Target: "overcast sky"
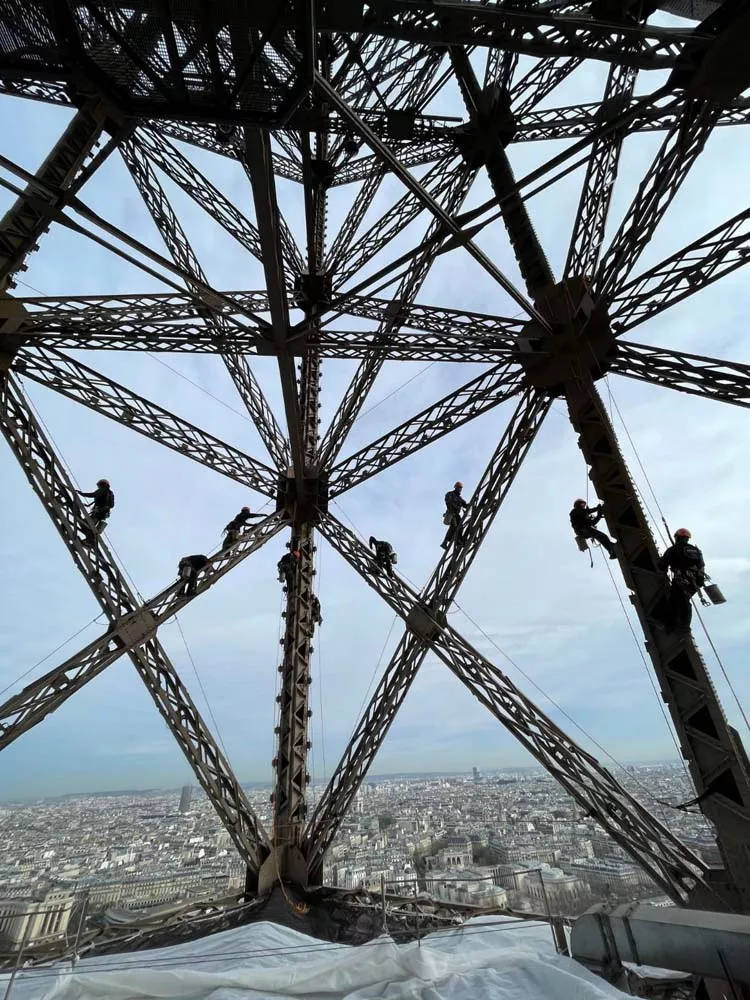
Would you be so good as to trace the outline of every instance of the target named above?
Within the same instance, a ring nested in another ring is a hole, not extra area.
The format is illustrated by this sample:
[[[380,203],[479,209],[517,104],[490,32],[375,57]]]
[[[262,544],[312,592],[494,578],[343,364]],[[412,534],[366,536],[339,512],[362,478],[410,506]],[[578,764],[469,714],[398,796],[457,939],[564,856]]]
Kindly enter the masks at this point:
[[[593,570],[577,549],[566,518],[573,498],[587,495],[587,473],[562,404],[556,402],[463,587],[450,621],[573,736],[601,757],[593,739],[618,761],[676,758],[675,744],[623,608],[631,609],[622,583],[597,556]],[[612,413],[635,480],[655,511],[646,475],[671,526],[689,526],[728,602],[703,614],[739,700],[750,697],[747,657],[750,627],[746,613],[750,568],[744,525],[750,493],[747,465],[750,425],[744,410],[613,377],[599,384],[607,405],[619,407],[642,466],[638,463],[615,408]],[[236,484],[41,387],[27,382],[28,393],[80,487],[89,490],[102,475],[110,479],[118,501],[105,534],[144,598],[171,582],[180,556],[217,547],[222,526],[246,502],[256,509],[264,501]],[[274,571],[286,537],[279,536],[179,615],[187,648],[174,621],[159,635],[202,711],[209,716],[193,662],[236,773],[244,781],[270,780],[282,596]],[[179,785],[193,776],[126,656],[122,659],[0,756],[0,798]],[[0,678],[4,698],[75,651],[104,628],[95,601],[5,443],[0,450],[2,492]],[[318,550],[318,579],[325,623],[315,639],[311,770],[316,780],[329,776],[402,631],[389,609],[322,540]],[[333,512],[365,537],[372,533],[393,542],[404,577],[421,587],[441,553],[443,493],[460,477],[470,495],[507,422],[513,403],[506,404],[347,494]],[[527,766],[529,757],[438,661],[428,657],[375,763],[373,773]],[[82,361],[267,462],[268,458],[220,361],[211,357],[79,352]],[[750,129],[717,130],[638,266],[641,271],[747,206],[746,181],[733,164],[750,162]],[[739,272],[636,330],[629,339],[748,362],[746,275]],[[78,235],[55,227],[46,235],[17,288],[20,294],[118,293],[163,290],[156,281]],[[359,447],[480,372],[481,366],[387,363],[344,453]],[[262,288],[261,267],[170,183],[164,181],[212,284],[219,288]],[[518,306],[461,250],[438,258],[418,301],[515,316]],[[65,109],[3,97],[0,149],[29,169],[36,169],[70,117]],[[163,252],[162,243],[121,160],[115,154],[84,190],[83,199],[103,216]],[[580,170],[529,202],[531,216],[557,276],[564,263],[582,177]],[[627,139],[610,222],[612,234],[663,137],[655,134]],[[186,147],[187,154],[251,218],[251,192],[241,171],[226,160]],[[607,67],[586,65],[544,102],[550,107],[600,99]],[[324,364],[322,419],[326,426],[356,365],[337,361]],[[507,237],[494,225],[479,241],[505,273],[522,288]],[[696,633],[729,717],[747,739],[740,714],[700,627]],[[563,147],[527,143],[509,150],[519,177]],[[280,180],[279,200],[294,232],[303,240],[301,188]],[[282,420],[274,362],[262,360],[252,366]],[[329,243],[356,190],[334,188],[328,225]],[[404,190],[392,179],[384,185],[364,228]],[[424,214],[388,255],[400,253],[428,224]],[[460,115],[460,102],[449,93],[430,111]],[[482,178],[467,199],[467,207],[490,196]],[[655,90],[662,78],[641,74],[639,93]],[[39,666],[40,660],[82,628],[83,632]],[[0,191],[2,211],[12,199]]]

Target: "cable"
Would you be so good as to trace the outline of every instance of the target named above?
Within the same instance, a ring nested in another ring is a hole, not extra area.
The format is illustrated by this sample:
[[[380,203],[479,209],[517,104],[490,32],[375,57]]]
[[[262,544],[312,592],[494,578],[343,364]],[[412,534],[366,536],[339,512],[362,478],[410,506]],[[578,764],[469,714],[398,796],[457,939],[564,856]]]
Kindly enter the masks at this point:
[[[496,650],[545,698],[603,754],[632,779],[633,776],[624,765],[609,752],[582,726],[525,672],[520,667],[482,628],[454,599],[453,603],[458,607],[461,612]],[[663,805],[668,805],[672,808],[679,808],[669,803],[660,803],[645,785],[635,779],[637,784],[641,784],[644,789],[651,799]]]
[[[357,419],[361,420],[367,415],[398,393],[430,368],[438,362],[432,361],[425,366],[403,383],[398,386],[384,397],[360,413]]]
[[[194,659],[187,641],[179,619],[179,615],[175,614],[174,619],[181,636],[186,652],[202,694],[204,700],[217,737],[225,757],[228,759],[228,754],[217,722],[200,676]]]
[[[212,393],[199,384],[170,365],[153,352],[145,352],[148,356],[174,374],[187,382],[236,415],[239,416],[248,422],[253,423],[247,413],[243,413]]]
[[[175,969],[217,962],[224,962],[231,959],[250,960],[279,956],[303,955],[326,952],[331,953],[341,950],[360,950],[380,946],[383,942],[382,935],[356,946],[344,944],[321,942],[309,945],[249,950],[245,949],[201,956],[175,956],[155,957],[147,962],[144,953],[133,954],[133,961],[109,964],[101,960],[104,956],[83,960],[92,963],[85,968],[78,964],[74,975],[102,974],[117,972]],[[505,930],[537,930],[548,922],[539,919],[507,918],[472,926],[452,924],[453,918],[445,918],[450,922],[448,926],[429,931],[426,937],[434,935],[459,934],[463,937],[496,933]],[[67,962],[58,960],[56,965],[38,966],[39,972],[35,974],[34,966],[20,971],[19,980],[26,977],[29,982],[51,978],[58,978],[61,970],[58,966]],[[397,944],[399,938],[410,938],[413,944],[414,934],[413,930],[395,928],[386,935]],[[415,905],[425,901],[428,905],[441,904],[441,900],[420,900],[414,897]],[[135,936],[142,934],[142,928],[132,930]],[[417,916],[413,913],[403,912],[404,917]],[[364,907],[372,910],[377,907]]]
[[[0,690],[0,696],[15,686],[65,646],[88,628],[105,614],[101,612],[85,625],[79,629],[44,657],[30,667],[4,688]]]
[[[749,732],[750,732],[750,723],[737,694],[733,686],[703,619],[699,609],[696,608],[696,613],[699,619],[705,635],[720,667],[723,676],[731,692],[738,709]]]

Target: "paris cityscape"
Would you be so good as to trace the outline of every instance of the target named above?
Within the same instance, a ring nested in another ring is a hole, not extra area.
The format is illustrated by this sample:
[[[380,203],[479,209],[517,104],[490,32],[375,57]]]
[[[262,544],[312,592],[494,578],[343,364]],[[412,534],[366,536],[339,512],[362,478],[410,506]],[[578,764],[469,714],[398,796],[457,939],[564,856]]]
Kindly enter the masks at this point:
[[[665,906],[670,902],[636,864],[541,770],[474,772],[469,774],[397,775],[369,778],[362,786],[328,854],[324,869],[324,883],[344,889],[372,889],[495,910],[506,909],[544,915],[575,915],[605,898],[622,902],[638,899]],[[7,958],[38,941],[68,940],[81,923],[102,922],[180,902],[220,899],[243,891],[244,867],[210,803],[197,788],[72,795],[29,802],[0,802],[0,954]],[[692,797],[683,768],[676,762],[630,765],[622,783],[706,862],[718,863],[715,842],[702,815],[672,808]],[[251,804],[264,825],[271,824],[270,787],[246,788]],[[325,787],[322,782],[311,786],[310,810]]]

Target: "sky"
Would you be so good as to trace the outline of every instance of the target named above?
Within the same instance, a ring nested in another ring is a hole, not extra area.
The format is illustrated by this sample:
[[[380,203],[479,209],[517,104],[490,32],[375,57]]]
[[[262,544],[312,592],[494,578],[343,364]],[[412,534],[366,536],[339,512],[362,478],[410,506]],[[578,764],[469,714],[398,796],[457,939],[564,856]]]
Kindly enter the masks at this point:
[[[546,420],[459,594],[449,621],[573,737],[615,770],[623,762],[677,757],[623,583],[597,555],[593,568],[576,547],[567,518],[572,499],[587,495],[587,472],[563,406],[558,400]],[[750,426],[743,410],[613,376],[600,383],[633,475],[660,529],[660,509],[672,527],[689,526],[728,602],[703,613],[713,647],[698,625],[696,634],[729,719],[750,739],[734,698],[750,701],[748,670],[750,558],[742,527],[750,496],[747,462]],[[110,479],[118,499],[105,536],[144,599],[172,581],[180,556],[217,547],[222,527],[245,502],[257,510],[262,498],[150,440],[28,381],[26,391],[80,489],[90,489],[102,475]],[[222,741],[240,780],[270,782],[282,597],[275,570],[286,537],[279,536],[163,627],[159,635],[200,708]],[[127,657],[123,657],[0,756],[0,800],[130,788],[175,787],[194,779]],[[0,533],[0,688],[5,699],[103,631],[99,608],[5,443],[0,450],[3,523]],[[390,609],[324,541],[319,539],[317,577],[325,622],[314,639],[310,770],[317,781],[329,777],[403,630]],[[371,534],[392,541],[405,579],[421,587],[441,553],[443,494],[459,478],[470,496],[513,410],[510,401],[346,494],[331,511],[365,538]],[[530,757],[434,656],[427,658],[373,765],[372,774],[528,766]],[[74,352],[81,361],[266,462],[270,461],[219,359],[206,356]],[[750,157],[750,129],[717,130],[639,262],[636,274],[746,207],[746,184],[734,166]],[[629,340],[749,362],[746,276],[739,271],[678,306],[629,333]],[[78,235],[54,225],[29,260],[17,294],[101,294],[165,290],[156,280]],[[341,456],[367,443],[480,372],[482,365],[387,363]],[[169,182],[162,179],[214,288],[255,288],[263,286],[261,266]],[[438,257],[417,301],[515,317],[519,307],[460,249]],[[2,97],[0,152],[36,170],[71,116],[67,109]],[[87,205],[161,253],[164,247],[121,160],[115,154],[81,193]],[[530,214],[556,275],[562,271],[583,176],[580,169],[529,201]],[[627,138],[607,231],[614,233],[663,135],[657,133]],[[250,188],[238,166],[186,146],[184,151],[250,218],[253,214]],[[600,99],[607,66],[585,64],[540,106],[555,107]],[[321,426],[326,427],[355,369],[355,362],[328,361],[323,366]],[[506,235],[496,224],[477,241],[517,286],[523,287]],[[279,180],[279,204],[299,242],[304,239],[302,189]],[[509,156],[519,177],[564,147],[536,143],[512,146]],[[259,358],[252,366],[277,415],[283,420],[275,362]],[[333,189],[327,231],[330,246],[357,186]],[[428,222],[424,214],[376,263],[382,264],[415,243]],[[363,223],[362,232],[404,189],[389,178]],[[461,114],[460,98],[451,90],[428,109],[435,114]],[[465,208],[484,202],[491,190],[481,177],[466,200]],[[640,74],[638,94],[659,86],[660,74]],[[0,211],[12,198],[0,190]]]

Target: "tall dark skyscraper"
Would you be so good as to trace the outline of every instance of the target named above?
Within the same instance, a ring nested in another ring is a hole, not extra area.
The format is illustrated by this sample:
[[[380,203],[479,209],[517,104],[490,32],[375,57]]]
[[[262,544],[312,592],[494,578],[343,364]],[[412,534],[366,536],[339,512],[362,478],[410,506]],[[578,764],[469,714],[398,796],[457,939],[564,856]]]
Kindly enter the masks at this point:
[[[190,809],[192,790],[191,786],[187,785],[182,788],[180,799],[179,810],[180,814],[184,814],[188,813]]]
[[[479,770],[475,767],[473,767],[473,779],[474,783],[479,783],[481,775],[480,774]]]

